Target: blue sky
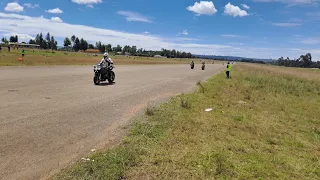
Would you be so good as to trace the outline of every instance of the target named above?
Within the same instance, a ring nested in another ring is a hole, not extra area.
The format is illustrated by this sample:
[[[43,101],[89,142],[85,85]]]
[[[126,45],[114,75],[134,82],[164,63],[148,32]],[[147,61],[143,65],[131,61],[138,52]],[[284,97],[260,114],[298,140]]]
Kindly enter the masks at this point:
[[[142,48],[154,50],[164,48],[182,50],[197,54],[227,55],[266,58],[277,58],[281,56],[296,58],[303,54],[311,52],[315,60],[320,60],[320,0],[232,0],[228,1],[222,0],[205,1],[183,0],[81,0],[59,0],[51,1],[29,0],[2,0],[0,6],[0,36],[8,36],[18,34],[20,41],[34,38],[39,31],[49,32],[57,38],[60,46],[65,36],[69,37],[74,34],[91,42],[100,41],[104,43],[110,43],[114,46],[118,44],[123,45],[136,45]]]

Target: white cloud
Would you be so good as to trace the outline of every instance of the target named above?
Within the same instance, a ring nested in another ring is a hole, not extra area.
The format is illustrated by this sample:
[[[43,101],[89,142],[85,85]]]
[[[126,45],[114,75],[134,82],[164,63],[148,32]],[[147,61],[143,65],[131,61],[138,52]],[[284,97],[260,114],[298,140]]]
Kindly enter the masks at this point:
[[[217,8],[216,10],[215,6],[212,1],[201,1],[198,3],[199,2],[195,2],[193,6],[191,6],[187,7],[187,10],[192,12],[196,14],[197,16],[204,15],[212,15],[216,13],[217,12]]]
[[[60,14],[64,12],[60,9],[58,8],[54,8],[56,9],[50,9],[46,11],[46,12],[54,14]]]
[[[117,14],[124,16],[125,16],[127,21],[133,21],[142,22],[151,23],[153,22],[146,17],[140,14],[135,12],[125,11],[118,11]]]
[[[313,45],[320,44],[320,38],[310,38],[308,39],[303,40],[300,42],[304,44]]]
[[[187,35],[189,34],[187,30],[184,30],[180,33],[178,34]]]
[[[89,4],[85,7],[92,8],[93,8],[95,7],[91,4]]]
[[[144,34],[150,34],[150,32],[146,31],[145,30]]]
[[[241,4],[243,8],[247,9],[251,9],[250,8],[249,6],[245,4]]]
[[[72,0],[72,2],[82,5],[87,4],[95,4],[102,3],[102,0]]]
[[[8,3],[4,9],[5,11],[10,12],[22,12],[24,9],[24,7],[15,2],[11,2],[13,3]]]
[[[23,6],[30,8],[38,8],[39,6],[39,4],[34,4],[34,5],[30,3],[25,3]]]
[[[245,44],[241,43],[234,42],[232,43],[226,43],[228,44],[238,46],[243,46]]]
[[[306,14],[307,16],[316,17],[320,17],[320,11],[316,12],[307,12]]]
[[[224,12],[225,14],[235,17],[239,16],[240,17],[246,16],[250,15],[244,10],[242,10],[237,6],[232,5],[229,1],[229,3],[225,5]]]
[[[298,18],[292,18],[287,21],[289,22],[297,23],[301,23],[304,21]]]
[[[245,38],[245,36],[236,35],[232,34],[222,34],[224,35],[220,35],[224,37],[235,38]]]
[[[175,38],[175,40],[182,41],[196,41],[200,39],[192,38]]]
[[[295,23],[270,23],[274,26],[285,27],[291,27],[300,26],[303,24]]]
[[[62,23],[60,22],[64,22],[58,17],[53,17],[52,16],[51,21]]]

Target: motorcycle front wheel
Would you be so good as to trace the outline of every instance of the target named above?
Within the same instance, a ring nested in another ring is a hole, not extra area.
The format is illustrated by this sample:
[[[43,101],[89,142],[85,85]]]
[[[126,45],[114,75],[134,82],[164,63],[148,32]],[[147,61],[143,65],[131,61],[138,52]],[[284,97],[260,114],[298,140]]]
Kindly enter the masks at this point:
[[[95,85],[99,85],[100,83],[100,77],[97,75],[95,75],[93,79]]]

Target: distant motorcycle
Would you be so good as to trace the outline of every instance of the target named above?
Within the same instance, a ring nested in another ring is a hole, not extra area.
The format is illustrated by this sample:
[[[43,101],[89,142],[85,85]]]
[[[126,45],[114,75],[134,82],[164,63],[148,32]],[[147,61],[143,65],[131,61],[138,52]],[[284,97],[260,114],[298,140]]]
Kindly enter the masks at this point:
[[[95,85],[99,85],[101,81],[106,81],[107,79],[109,83],[113,83],[115,79],[115,74],[113,70],[115,67],[112,65],[111,65],[108,67],[101,67],[101,64],[99,63],[98,62],[97,66],[92,66],[94,67],[93,72],[94,70],[94,76],[93,80]]]
[[[194,64],[190,64],[192,70],[193,68],[194,70]]]
[[[204,70],[205,68],[205,64],[202,64],[202,65],[201,69]]]

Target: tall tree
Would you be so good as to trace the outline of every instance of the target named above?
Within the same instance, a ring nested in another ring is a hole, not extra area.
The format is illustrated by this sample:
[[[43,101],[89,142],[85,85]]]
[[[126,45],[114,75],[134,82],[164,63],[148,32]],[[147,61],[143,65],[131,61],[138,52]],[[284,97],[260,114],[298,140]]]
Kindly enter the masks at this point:
[[[127,45],[125,46],[124,46],[122,50],[124,54],[125,53],[130,53],[131,51],[131,47]]]
[[[52,49],[51,38],[49,31],[46,36],[47,47],[48,49]]]
[[[57,40],[56,42],[55,40],[54,43],[55,50],[57,50],[58,44]]]
[[[100,41],[98,42],[96,42],[96,48],[100,51],[102,45]]]
[[[11,42],[15,42],[16,41],[14,36],[10,36],[9,41]]]
[[[76,36],[74,35],[72,36],[71,37],[72,46],[73,48],[76,38]]]
[[[39,35],[39,44],[41,48],[46,49],[44,46],[47,46],[44,44],[47,44],[42,42],[44,42],[43,37],[42,31]]]
[[[29,44],[36,44],[36,41],[32,39],[30,39],[29,42]]]
[[[108,52],[112,52],[112,45],[110,44],[109,43],[106,47],[106,51]]]
[[[38,33],[35,38],[35,41],[37,45],[40,45],[40,35]]]
[[[122,51],[122,47],[119,45],[118,44],[115,50],[117,52],[121,52]]]
[[[42,44],[39,46],[44,49],[48,49],[48,46],[47,41],[43,40],[42,39]]]
[[[94,49],[95,48],[93,44],[89,44],[88,47],[90,49]]]
[[[88,43],[85,39],[84,42],[83,50],[86,51],[88,48]]]
[[[71,45],[71,41],[67,36],[64,40],[64,47],[69,47]]]
[[[51,36],[50,43],[51,49],[56,50],[57,50],[57,44],[53,36]]]
[[[16,34],[15,38],[15,42],[18,43],[18,36]]]
[[[171,52],[171,57],[176,58],[177,54],[175,49],[174,48]]]
[[[137,51],[137,47],[136,46],[132,46],[130,53],[133,55],[135,55]]]
[[[76,37],[74,44],[74,49],[75,51],[79,51],[80,49],[80,41],[78,37]]]
[[[102,53],[104,53],[106,48],[106,47],[103,43],[100,47],[99,51]]]
[[[80,40],[80,49],[84,51],[86,51],[88,47],[88,45],[86,41],[82,38]]]
[[[4,36],[1,40],[2,43],[7,44],[8,44],[9,41],[8,41]]]

